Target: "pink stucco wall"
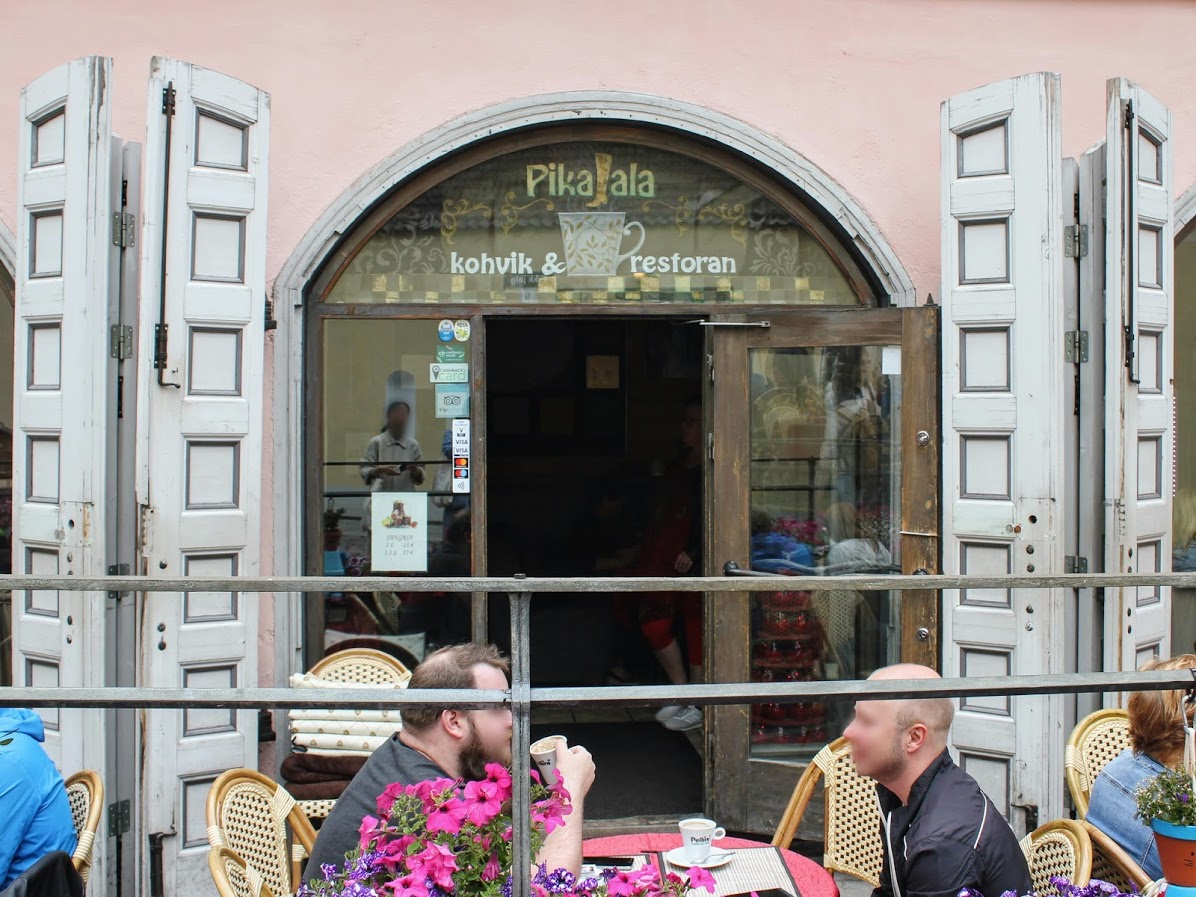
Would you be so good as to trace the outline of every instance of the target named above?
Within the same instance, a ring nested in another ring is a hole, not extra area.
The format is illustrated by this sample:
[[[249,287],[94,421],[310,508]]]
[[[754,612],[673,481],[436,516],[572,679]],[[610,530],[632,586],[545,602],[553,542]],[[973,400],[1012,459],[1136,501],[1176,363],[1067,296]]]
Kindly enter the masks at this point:
[[[597,3],[370,0],[207,0],[203,3],[69,0],[38,3],[3,2],[0,18],[5,44],[0,69],[0,172],[15,170],[19,90],[28,80],[72,57],[93,53],[115,57],[115,127],[125,139],[143,140],[147,65],[153,54],[174,55],[245,79],[273,93],[269,272],[272,278],[306,229],[354,178],[403,143],[461,113],[511,98],[556,90],[595,88],[635,90],[706,104],[776,135],[835,177],[878,222],[921,292],[938,292],[938,104],[945,97],[988,81],[1045,68],[1063,73],[1065,151],[1075,156],[1102,135],[1105,79],[1121,73],[1143,83],[1174,110],[1177,146],[1176,179],[1183,187],[1196,178],[1196,59],[1190,49],[1196,6],[1186,2],[1091,0],[760,0],[750,3],[704,0],[607,0]],[[16,182],[0,176],[0,220],[13,227]]]
[[[922,294],[939,292],[938,110],[941,99],[983,83],[1036,70],[1057,70],[1064,78],[1064,152],[1076,156],[1104,134],[1105,78],[1125,74],[1147,87],[1175,111],[1176,183],[1182,191],[1196,178],[1196,58],[1191,48],[1196,5],[1182,0],[755,0],[608,0],[586,3],[378,0],[205,0],[201,3],[74,0],[0,1],[0,222],[14,227],[19,88],[38,75],[78,55],[99,54],[115,57],[115,128],[126,140],[144,140],[145,86],[150,56],[167,54],[225,72],[263,87],[273,95],[268,276],[271,280],[315,219],[356,177],[404,143],[464,112],[529,94],[595,88],[641,91],[709,106],[774,134],[835,177],[879,225]],[[264,533],[271,532],[269,508],[263,515]],[[263,569],[271,570],[268,534]]]

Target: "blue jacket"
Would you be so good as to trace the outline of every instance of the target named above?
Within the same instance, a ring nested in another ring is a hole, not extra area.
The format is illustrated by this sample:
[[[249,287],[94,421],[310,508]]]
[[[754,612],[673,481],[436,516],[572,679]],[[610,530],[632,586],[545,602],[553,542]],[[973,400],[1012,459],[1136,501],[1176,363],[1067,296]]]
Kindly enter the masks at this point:
[[[53,851],[74,852],[77,840],[63,778],[41,746],[45,736],[41,717],[29,710],[0,708],[0,820],[5,821],[0,827],[0,890],[7,888],[15,879],[44,855]]]
[[[1162,871],[1158,852],[1151,828],[1137,817],[1136,791],[1143,782],[1163,771],[1164,767],[1145,754],[1136,754],[1127,748],[1103,768],[1094,783],[1086,820],[1112,838],[1143,870],[1153,881],[1162,878]]]

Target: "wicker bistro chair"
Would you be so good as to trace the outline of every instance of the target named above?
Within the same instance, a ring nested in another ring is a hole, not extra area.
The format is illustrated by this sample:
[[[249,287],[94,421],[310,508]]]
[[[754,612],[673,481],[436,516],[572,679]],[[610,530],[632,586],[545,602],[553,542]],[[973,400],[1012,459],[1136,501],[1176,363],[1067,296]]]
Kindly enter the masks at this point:
[[[288,792],[274,781],[256,771],[242,768],[227,771],[218,777],[209,790],[206,807],[208,841],[211,849],[231,848],[244,862],[247,867],[255,870],[271,893],[277,895],[293,894],[301,880],[303,865],[314,845],[315,833],[309,822]],[[291,848],[288,852],[288,824],[292,840]]]
[[[1093,856],[1091,874],[1093,878],[1116,885],[1123,893],[1142,892],[1152,881],[1144,871],[1112,838],[1090,823],[1081,822],[1091,841]]]
[[[386,686],[403,686],[411,679],[412,673],[398,660],[385,652],[368,648],[354,648],[335,652],[321,659],[308,672],[309,676],[329,681]],[[335,804],[335,799],[297,800],[298,806],[309,820],[327,818]]]
[[[839,871],[878,887],[882,864],[883,848],[879,833],[880,819],[874,780],[860,775],[856,770],[849,741],[841,737],[819,751],[798,781],[772,840],[773,847],[789,848],[803,816],[822,779],[825,800],[823,865],[829,872]]]
[[[356,648],[332,653],[318,661],[308,672],[312,676],[328,680],[385,686],[401,685],[410,680],[412,673],[397,659],[379,650],[367,648]]]
[[[209,850],[208,866],[220,897],[273,897],[271,891],[265,884],[260,873],[254,868],[249,866],[233,851],[225,846]]]
[[[104,784],[99,774],[91,770],[84,770],[69,777],[65,784],[73,822],[77,836],[77,846],[72,856],[72,863],[86,886],[90,872],[96,835],[104,807]]]
[[[1065,778],[1078,816],[1082,821],[1088,810],[1092,788],[1101,769],[1130,745],[1128,714],[1122,709],[1103,709],[1090,714],[1078,723],[1069,737],[1065,755]]]
[[[1058,820],[1044,825],[1022,839],[1020,845],[1026,857],[1030,872],[1033,892],[1042,897],[1058,897],[1058,889],[1050,882],[1053,877],[1062,877],[1077,885],[1085,885],[1090,881],[1093,856],[1092,843],[1082,824],[1072,820]]]

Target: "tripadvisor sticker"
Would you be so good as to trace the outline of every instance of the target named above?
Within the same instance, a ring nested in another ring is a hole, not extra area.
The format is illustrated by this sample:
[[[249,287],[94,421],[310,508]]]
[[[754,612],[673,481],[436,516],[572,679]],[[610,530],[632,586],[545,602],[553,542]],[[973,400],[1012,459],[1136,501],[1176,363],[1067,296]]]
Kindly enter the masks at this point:
[[[454,336],[454,326],[452,320],[444,319],[439,322],[438,327],[438,337],[441,341],[446,343],[452,341]]]
[[[471,330],[471,326],[469,321],[465,319],[459,319],[453,325],[453,334],[457,341],[464,342],[469,341]]]

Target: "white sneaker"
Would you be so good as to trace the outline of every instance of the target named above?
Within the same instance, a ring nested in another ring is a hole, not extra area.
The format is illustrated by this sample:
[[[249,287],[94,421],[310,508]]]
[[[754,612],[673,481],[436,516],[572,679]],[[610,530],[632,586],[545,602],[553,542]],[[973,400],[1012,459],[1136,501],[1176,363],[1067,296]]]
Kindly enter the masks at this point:
[[[662,724],[677,715],[683,708],[678,705],[670,705],[662,707],[656,712],[655,719]]]
[[[690,730],[698,727],[703,723],[702,711],[694,706],[679,707],[676,713],[662,723],[667,730],[681,732]]]

